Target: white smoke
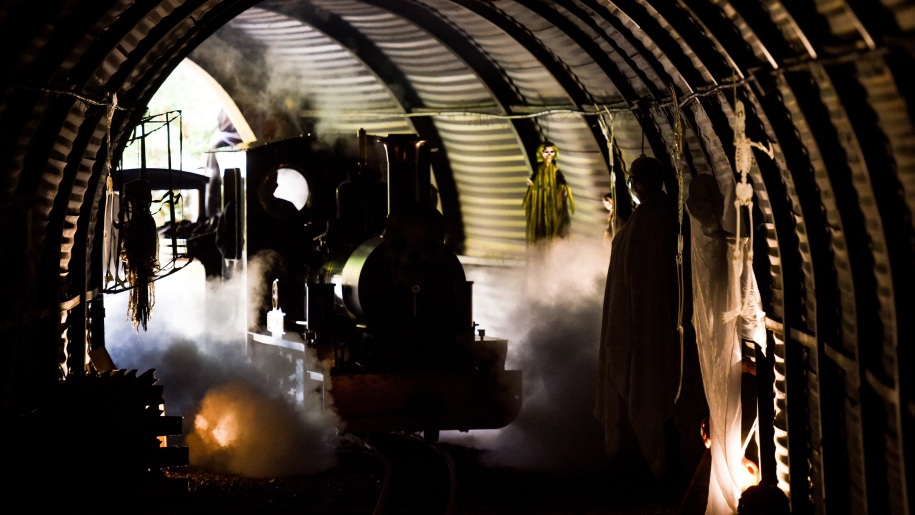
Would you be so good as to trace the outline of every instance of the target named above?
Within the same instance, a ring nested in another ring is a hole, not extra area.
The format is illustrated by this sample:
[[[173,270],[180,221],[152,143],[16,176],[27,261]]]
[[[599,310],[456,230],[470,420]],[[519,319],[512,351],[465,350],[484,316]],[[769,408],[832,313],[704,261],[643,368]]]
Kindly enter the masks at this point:
[[[588,242],[571,239],[555,241],[546,251],[531,254],[523,265],[510,269],[474,269],[468,271],[468,278],[474,281],[474,313],[487,335],[509,340],[509,353],[506,368],[523,370],[523,402],[521,412],[513,423],[499,430],[473,431],[467,434],[452,432],[443,433],[442,441],[477,447],[486,451],[484,458],[490,464],[524,469],[559,472],[599,465],[604,458],[601,428],[593,415],[603,295],[609,256],[609,248],[598,240]]]
[[[183,416],[193,466],[259,477],[316,471],[331,466],[336,417],[323,409],[320,393],[306,390],[304,402],[295,403],[288,388],[289,360],[283,356],[255,367],[246,355],[244,335],[247,311],[236,303],[241,291],[253,291],[259,286],[206,282],[201,267],[191,267],[157,283],[157,301],[147,332],[135,333],[124,315],[108,316],[106,336],[109,350],[118,368],[156,369],[159,383],[164,385],[168,414]],[[484,460],[491,465],[559,472],[600,465],[604,459],[601,428],[593,415],[601,316],[609,250],[601,241],[585,242],[572,239],[555,241],[546,253],[532,254],[522,266],[506,268],[466,267],[468,279],[474,281],[474,315],[488,335],[509,340],[506,368],[523,372],[523,402],[520,414],[510,425],[498,430],[444,431],[441,441],[484,449]],[[109,314],[126,312],[126,296],[116,295],[105,298]],[[227,438],[233,419],[239,426],[234,446],[220,447],[219,438]]]
[[[106,346],[116,366],[121,369],[144,371],[155,368],[158,383],[163,386],[166,414],[184,417],[183,435],[168,438],[170,445],[183,439],[190,451],[190,465],[212,471],[255,477],[265,477],[309,473],[327,469],[335,464],[335,435],[338,424],[334,412],[324,410],[320,392],[308,387],[295,396],[295,358],[301,358],[304,369],[314,362],[314,356],[304,353],[293,356],[286,354],[249,359],[245,331],[246,309],[240,302],[245,287],[241,275],[233,281],[207,281],[202,265],[194,263],[184,269],[155,283],[156,300],[147,331],[135,332],[126,317],[127,293],[106,296]]]

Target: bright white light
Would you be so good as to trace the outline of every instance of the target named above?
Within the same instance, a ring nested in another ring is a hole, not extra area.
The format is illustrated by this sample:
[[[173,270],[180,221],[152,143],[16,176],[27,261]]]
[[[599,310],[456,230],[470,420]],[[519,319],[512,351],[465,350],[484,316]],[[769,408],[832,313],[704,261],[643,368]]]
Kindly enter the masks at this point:
[[[279,168],[277,171],[277,187],[274,192],[274,196],[279,199],[285,200],[293,204],[297,210],[301,210],[306,204],[310,193],[307,181],[297,170],[289,168]]]
[[[216,427],[213,429],[212,434],[217,443],[223,448],[228,447],[235,441],[238,436],[239,429],[237,420],[234,413],[230,412],[224,414],[219,420]]]

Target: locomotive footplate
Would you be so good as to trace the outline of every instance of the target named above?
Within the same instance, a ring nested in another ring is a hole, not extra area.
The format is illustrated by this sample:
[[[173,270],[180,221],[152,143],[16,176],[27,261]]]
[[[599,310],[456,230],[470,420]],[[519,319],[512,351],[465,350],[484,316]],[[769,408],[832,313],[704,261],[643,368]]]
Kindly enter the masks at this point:
[[[381,431],[410,431],[492,429],[500,428],[510,424],[519,413],[521,406],[521,384],[522,374],[520,370],[509,370],[496,373],[467,372],[437,373],[368,373],[332,374],[324,377],[329,407],[341,417],[344,431],[354,433]]]
[[[391,372],[345,372],[334,370],[324,376],[327,408],[333,410],[341,419],[344,431],[354,433],[381,431],[425,431],[487,429],[497,429],[510,424],[520,412],[522,401],[522,374],[520,370],[503,370],[507,340],[490,339],[483,341],[477,340],[472,343],[478,351],[476,365],[464,370],[443,370]]]

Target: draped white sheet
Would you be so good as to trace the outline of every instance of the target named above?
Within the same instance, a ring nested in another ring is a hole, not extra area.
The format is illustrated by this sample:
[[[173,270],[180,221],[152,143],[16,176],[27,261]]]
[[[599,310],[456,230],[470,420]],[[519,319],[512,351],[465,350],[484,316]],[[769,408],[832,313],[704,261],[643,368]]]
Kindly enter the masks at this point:
[[[746,238],[737,238],[721,229],[721,208],[698,205],[702,202],[723,202],[725,206],[733,206],[732,186],[721,188],[730,193],[726,197],[698,191],[702,183],[709,189],[711,176],[697,176],[690,186],[691,201],[687,203],[690,212],[693,295],[693,320],[704,387],[709,409],[709,423],[711,462],[707,515],[735,514],[746,472],[743,462],[744,452],[741,430],[742,417],[741,410],[741,338],[753,340],[765,348],[764,314],[761,310],[756,281],[749,255],[751,241]]]

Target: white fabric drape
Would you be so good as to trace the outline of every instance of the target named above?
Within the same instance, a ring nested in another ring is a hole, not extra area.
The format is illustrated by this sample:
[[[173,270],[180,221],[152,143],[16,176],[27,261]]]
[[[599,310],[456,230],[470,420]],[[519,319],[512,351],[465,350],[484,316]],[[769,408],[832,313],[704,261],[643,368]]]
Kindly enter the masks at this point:
[[[743,464],[744,452],[742,438],[741,376],[742,372],[741,338],[752,339],[765,348],[765,328],[749,252],[749,240],[721,231],[721,218],[713,225],[700,223],[700,217],[691,216],[691,248],[693,291],[693,320],[704,387],[709,409],[709,425],[711,461],[707,515],[735,514],[746,470]],[[733,197],[721,199],[725,206],[733,206]],[[724,191],[733,192],[732,188],[724,187]]]

